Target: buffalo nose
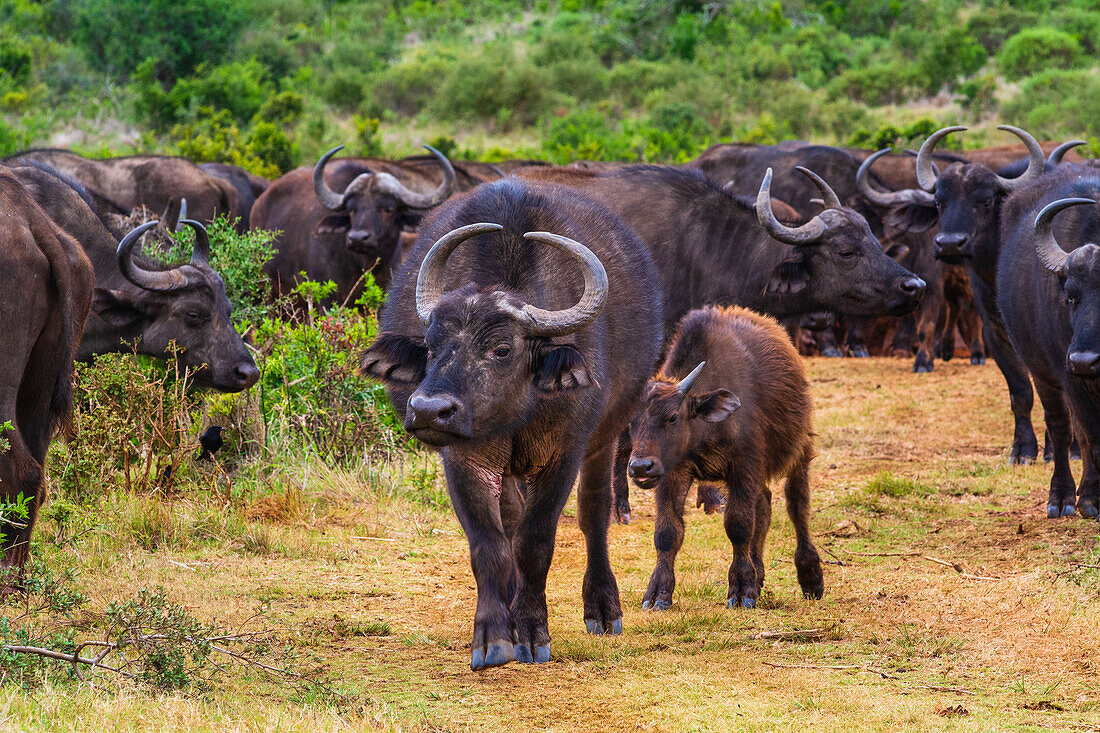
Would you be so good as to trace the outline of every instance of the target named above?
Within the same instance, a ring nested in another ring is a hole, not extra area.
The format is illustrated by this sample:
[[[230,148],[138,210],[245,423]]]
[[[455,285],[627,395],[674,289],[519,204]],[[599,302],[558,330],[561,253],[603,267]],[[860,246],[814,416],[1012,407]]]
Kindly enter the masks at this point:
[[[455,399],[445,395],[429,396],[414,394],[409,402],[409,413],[406,420],[406,427],[413,428],[428,428],[446,431],[451,421],[457,412],[458,407]]]
[[[254,363],[250,362],[236,367],[234,373],[242,390],[248,389],[258,381],[260,376],[260,372]]]
[[[1092,351],[1073,351],[1068,356],[1069,367],[1074,374],[1085,376],[1097,376],[1100,372],[1100,353]]]
[[[909,297],[916,300],[923,299],[927,286],[926,282],[921,278],[913,276],[905,279],[899,283],[899,288]]]
[[[653,476],[655,464],[654,460],[649,458],[639,459],[631,460],[628,466],[628,472],[631,477],[648,477]]]
[[[961,254],[963,248],[967,243],[969,239],[969,235],[965,233],[944,233],[942,232],[937,234],[934,240],[936,247],[941,253],[954,255]]]

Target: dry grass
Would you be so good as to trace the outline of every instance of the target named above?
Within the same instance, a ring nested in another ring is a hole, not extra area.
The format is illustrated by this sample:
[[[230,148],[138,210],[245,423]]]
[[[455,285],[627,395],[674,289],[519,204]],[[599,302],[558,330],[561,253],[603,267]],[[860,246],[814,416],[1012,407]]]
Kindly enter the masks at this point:
[[[328,730],[606,729],[703,730],[941,730],[1046,729],[1100,730],[1097,648],[1100,634],[1100,571],[1073,564],[1097,564],[1097,523],[1043,518],[1049,468],[1004,466],[1011,428],[1004,385],[996,369],[951,362],[929,375],[913,375],[902,360],[814,360],[809,368],[817,403],[818,452],[812,471],[819,547],[845,564],[826,566],[826,599],[808,602],[796,592],[791,525],[778,505],[766,557],[768,581],[758,611],[730,611],[724,605],[729,549],[719,518],[691,511],[673,608],[661,614],[642,612],[639,602],[653,564],[653,503],[636,489],[633,525],[611,528],[612,554],[625,608],[624,635],[614,639],[584,635],[579,594],[585,556],[572,502],[563,518],[548,589],[554,661],[541,667],[513,665],[476,674],[467,669],[475,592],[464,539],[451,513],[373,493],[353,476],[322,472],[269,505],[255,505],[257,544],[283,548],[279,552],[131,547],[108,553],[93,538],[70,552],[90,596],[106,601],[161,582],[197,616],[232,625],[267,603],[272,618],[356,698],[343,710],[287,698],[287,693],[242,678],[202,699],[133,693],[116,696],[68,686],[28,694],[8,687],[0,691],[0,721],[15,729]],[[760,632],[820,629],[808,637],[759,639]],[[324,497],[325,510],[306,509],[315,497]]]

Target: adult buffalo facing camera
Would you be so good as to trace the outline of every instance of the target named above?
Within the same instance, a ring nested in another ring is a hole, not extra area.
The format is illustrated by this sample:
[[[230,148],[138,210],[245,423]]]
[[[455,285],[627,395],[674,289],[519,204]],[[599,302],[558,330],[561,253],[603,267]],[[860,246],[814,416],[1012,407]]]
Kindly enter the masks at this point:
[[[588,562],[583,585],[584,619],[590,633],[620,633],[622,613],[606,547],[611,468],[616,438],[628,424],[659,351],[662,327],[659,280],[645,246],[622,221],[575,190],[508,179],[485,185],[441,208],[426,226],[398,272],[380,317],[380,337],[362,356],[362,372],[384,381],[394,405],[411,434],[440,450],[455,511],[467,535],[478,592],[471,660],[474,669],[516,661],[548,662],[550,653],[545,587],[559,517],[579,471],[578,519],[586,538]],[[521,514],[516,518],[504,505],[518,479],[525,483]]]
[[[684,539],[684,500],[693,481],[721,481],[727,492],[724,524],[735,555],[729,569],[728,607],[754,608],[764,580],[763,548],[771,517],[770,479],[786,477],[785,501],[798,538],[795,561],[799,583],[806,598],[822,598],[824,586],[820,560],[809,531],[809,465],[813,457],[812,401],[800,358],[784,329],[774,320],[745,309],[711,307],[690,312],[680,324],[657,375],[647,383],[644,411],[631,423],[632,452],[628,469],[636,485],[656,489],[657,516],[654,537],[658,560],[643,599],[643,608],[669,609],[675,585],[674,561]]]
[[[167,267],[133,251],[143,234],[159,225],[156,221],[148,222],[124,237],[122,243],[115,239],[95,209],[94,201],[80,184],[44,165],[28,165],[10,169],[47,215],[80,244],[91,261],[96,277],[92,311],[80,340],[77,358],[86,361],[98,354],[131,351],[173,361],[190,373],[195,385],[234,393],[248,388],[259,379],[259,371],[230,318],[231,309],[221,277],[209,264],[210,244],[206,229],[196,221],[183,221],[195,230],[195,247],[189,263]]]
[[[251,227],[281,231],[274,243],[276,254],[265,266],[276,296],[288,293],[297,284],[303,271],[308,279],[322,282],[331,280],[338,286],[334,297],[338,303],[349,296],[365,271],[371,271],[381,288],[388,286],[391,270],[400,261],[402,232],[415,229],[425,211],[445,201],[454,190],[455,171],[445,156],[429,147],[438,163],[435,176],[423,167],[369,159],[345,159],[329,167],[329,161],[343,146],[328,151],[313,168],[300,168],[277,179],[257,200],[250,219]]]
[[[1043,406],[1054,462],[1047,508],[1049,517],[1068,516],[1078,511],[1087,516],[1096,516],[1100,507],[1100,479],[1095,468],[1100,464],[1100,249],[1095,242],[1100,241],[1100,178],[1094,169],[1069,165],[1014,194],[1004,205],[1004,242],[997,273],[997,304],[1017,352],[1029,370]],[[1069,447],[1074,433],[1079,438],[1084,462],[1081,484],[1075,488],[1069,462]]]

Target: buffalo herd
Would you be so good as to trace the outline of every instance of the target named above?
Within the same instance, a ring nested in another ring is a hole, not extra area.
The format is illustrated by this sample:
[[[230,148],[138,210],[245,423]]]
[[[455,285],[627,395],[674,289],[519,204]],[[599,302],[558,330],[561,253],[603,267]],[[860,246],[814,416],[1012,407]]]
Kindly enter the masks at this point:
[[[292,296],[302,279],[335,283],[326,305],[351,302],[369,277],[387,291],[376,338],[360,356],[360,373],[383,383],[408,432],[440,454],[452,504],[468,540],[477,593],[471,660],[473,669],[551,659],[546,587],[559,518],[574,485],[588,557],[581,596],[589,633],[621,633],[622,607],[608,552],[609,521],[630,522],[629,483],[656,491],[655,566],[642,607],[662,611],[672,604],[675,559],[684,539],[684,504],[692,484],[709,512],[721,510],[732,550],[727,605],[753,609],[764,579],[763,548],[771,517],[770,480],[784,478],[787,511],[796,529],[795,567],[803,595],[820,599],[826,584],[810,532],[809,465],[814,454],[811,398],[799,353],[912,355],[914,372],[929,372],[963,346],[976,366],[991,356],[1006,379],[1015,426],[1008,461],[1028,464],[1040,455],[1032,420],[1033,384],[1045,411],[1045,456],[1053,462],[1047,516],[1100,514],[1100,167],[1075,152],[1080,141],[1041,144],[1019,127],[1000,126],[1024,144],[964,152],[936,150],[946,137],[966,130],[949,126],[930,135],[915,153],[894,154],[789,141],[774,145],[716,144],[685,165],[663,166],[577,161],[565,167],[533,161],[453,162],[437,150],[399,160],[336,156],[340,147],[270,183],[235,166],[151,155],[95,160],[65,150],[33,149],[0,161],[0,228],[4,232],[0,399],[0,498],[29,503],[29,520],[5,535],[3,564],[21,570],[43,483],[47,446],[70,412],[73,361],[130,350],[178,363],[198,387],[230,392],[247,390],[261,378],[250,347],[235,330],[225,284],[212,265],[207,223],[224,214],[239,229],[273,230],[267,299]],[[196,239],[189,262],[167,266],[139,252],[146,235],[156,228],[193,228]],[[116,222],[141,206],[164,215],[126,232]],[[1076,448],[1084,459],[1079,487],[1069,457]]]

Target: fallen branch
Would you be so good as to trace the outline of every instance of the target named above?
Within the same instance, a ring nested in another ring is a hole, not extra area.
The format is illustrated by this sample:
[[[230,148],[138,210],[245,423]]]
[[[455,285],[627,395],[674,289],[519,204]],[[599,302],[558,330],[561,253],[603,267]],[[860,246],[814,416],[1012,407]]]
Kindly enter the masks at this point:
[[[938,691],[958,693],[972,696],[976,693],[960,688],[910,682],[899,676],[885,671],[862,665],[825,665],[803,664],[785,664],[773,663],[765,661],[764,665],[772,668],[795,669],[808,669],[846,671],[862,671],[877,675],[885,679],[890,679],[898,681],[909,686]]]
[[[750,640],[768,639],[777,640],[803,639],[808,640],[822,639],[827,629],[814,628],[813,629],[786,631],[766,631],[754,633],[749,636]]]

